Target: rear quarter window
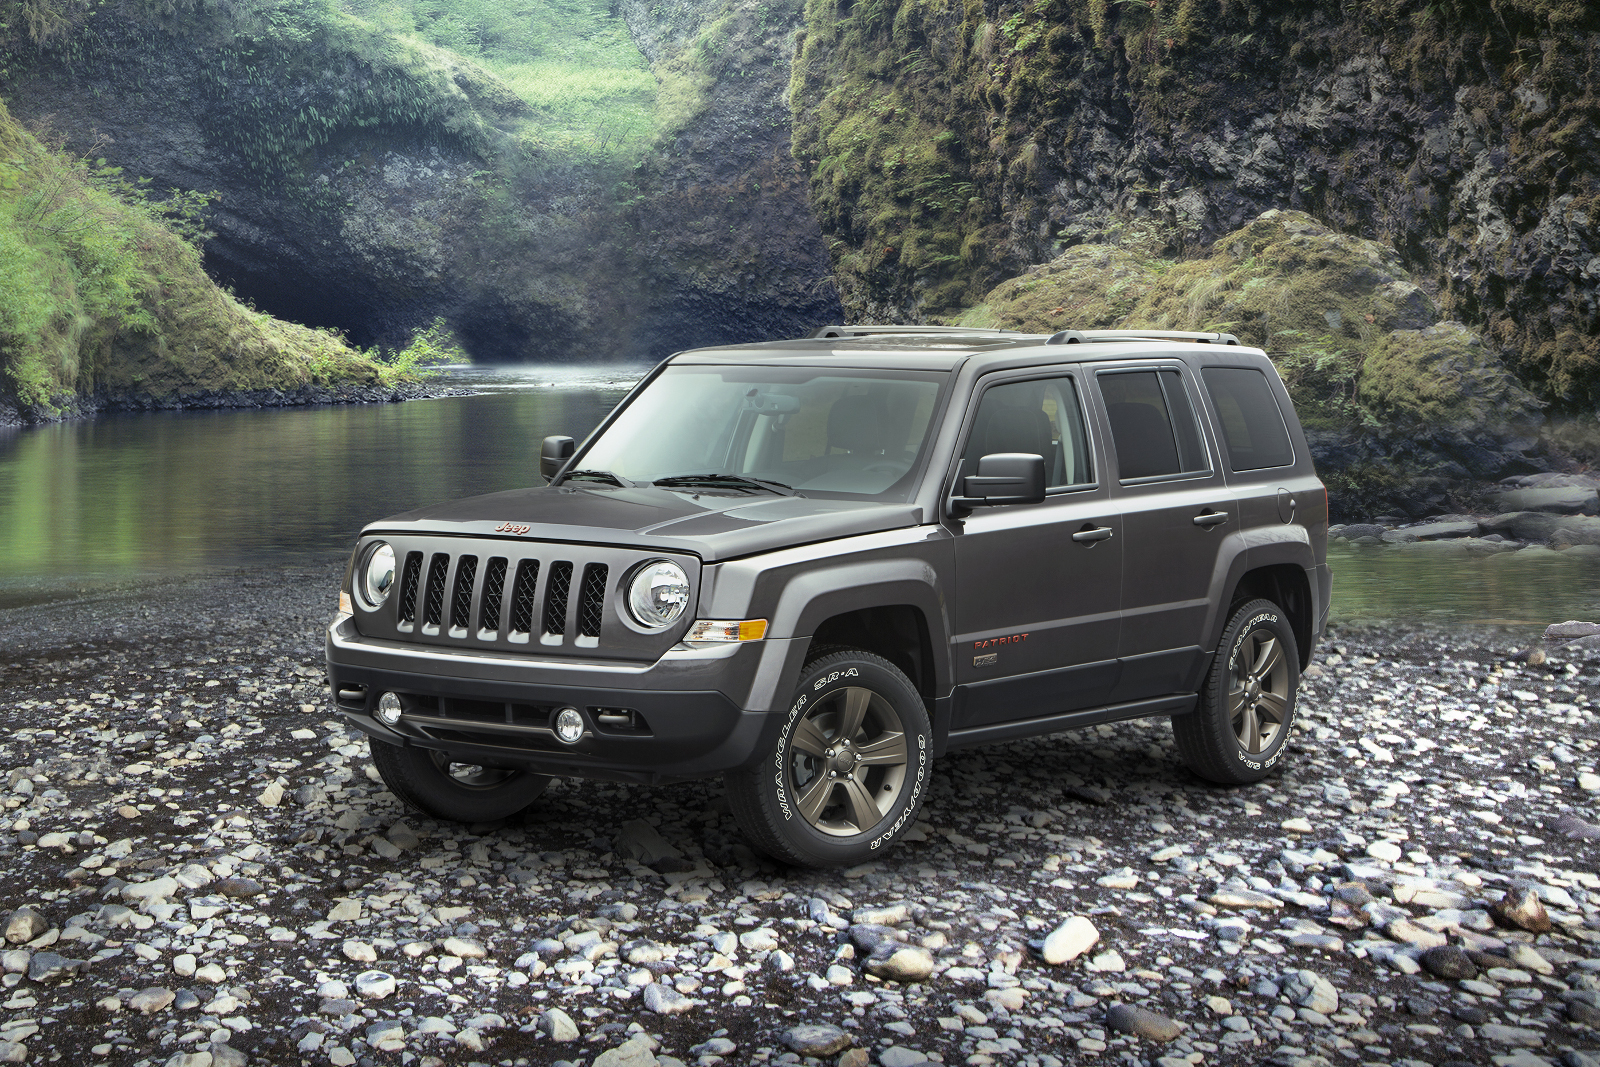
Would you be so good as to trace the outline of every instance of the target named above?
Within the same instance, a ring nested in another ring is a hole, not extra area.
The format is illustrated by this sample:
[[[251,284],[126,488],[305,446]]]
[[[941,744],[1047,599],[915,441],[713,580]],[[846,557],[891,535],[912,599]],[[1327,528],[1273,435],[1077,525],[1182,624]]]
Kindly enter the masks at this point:
[[[1269,383],[1263,373],[1254,369],[1213,367],[1202,370],[1202,376],[1218,417],[1231,468],[1236,473],[1291,465],[1295,459],[1285,421]]]

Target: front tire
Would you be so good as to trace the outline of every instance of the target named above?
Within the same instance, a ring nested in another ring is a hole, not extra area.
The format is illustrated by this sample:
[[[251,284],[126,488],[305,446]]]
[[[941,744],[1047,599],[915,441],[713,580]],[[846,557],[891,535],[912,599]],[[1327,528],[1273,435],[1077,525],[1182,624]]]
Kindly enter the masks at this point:
[[[452,761],[446,753],[417,746],[397,746],[371,738],[370,747],[374,763],[388,788],[403,802],[435,819],[469,824],[498,822],[526,809],[546,790],[552,778],[523,770],[486,767]]]
[[[1232,613],[1194,711],[1171,719],[1176,747],[1188,766],[1201,777],[1219,784],[1246,784],[1264,779],[1281,757],[1294,724],[1299,673],[1298,647],[1286,613],[1273,602],[1260,598],[1241,605]]]
[[[903,673],[882,657],[857,649],[830,651],[807,663],[774,749],[753,766],[725,775],[731,812],[753,845],[780,862],[809,867],[847,867],[882,855],[914,823],[931,775],[931,729],[923,700]]]

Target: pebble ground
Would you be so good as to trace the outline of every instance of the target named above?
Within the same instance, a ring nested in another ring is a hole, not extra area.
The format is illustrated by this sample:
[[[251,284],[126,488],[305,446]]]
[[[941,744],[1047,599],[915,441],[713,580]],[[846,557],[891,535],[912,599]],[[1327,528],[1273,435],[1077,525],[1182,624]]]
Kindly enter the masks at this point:
[[[441,825],[404,810],[374,777],[366,742],[331,714],[320,664],[340,566],[312,564],[52,597],[0,610],[0,982],[0,1061],[188,1067],[247,1064],[585,1064],[591,1067],[796,1062],[838,1064],[1297,1064],[1599,1064],[1600,920],[1596,692],[1600,663],[1557,650],[1536,667],[1519,655],[1529,638],[1484,630],[1346,629],[1331,633],[1302,688],[1300,725],[1280,774],[1247,789],[1210,787],[1182,768],[1163,722],[1124,723],[949,755],[910,838],[882,861],[835,873],[777,868],[743,844],[717,781],[651,788],[561,780],[526,816],[500,826]],[[919,950],[895,958],[932,969],[921,981],[880,981],[863,958],[887,938]],[[1064,963],[1045,963],[1045,941],[1073,915],[1088,919],[1099,941]],[[1549,921],[1545,933],[1520,928],[1490,914],[1508,892]]]

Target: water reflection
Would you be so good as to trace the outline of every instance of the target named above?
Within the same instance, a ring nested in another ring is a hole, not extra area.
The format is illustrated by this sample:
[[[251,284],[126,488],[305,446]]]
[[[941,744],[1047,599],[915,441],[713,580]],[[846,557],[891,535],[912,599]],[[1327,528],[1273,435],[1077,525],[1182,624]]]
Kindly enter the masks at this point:
[[[1500,625],[1532,631],[1565,619],[1600,620],[1600,561],[1593,557],[1508,553],[1490,556],[1433,557],[1394,547],[1354,546],[1337,541],[1330,544],[1329,561],[1334,571],[1333,620],[1348,622],[1398,620]]]
[[[383,515],[438,501],[537,483],[538,442],[549,433],[586,434],[631,386],[644,368],[480,369],[454,369],[449,381],[482,391],[480,395],[392,405],[119,415],[28,430],[0,437],[0,578],[58,575],[169,573],[345,552],[362,524]]]

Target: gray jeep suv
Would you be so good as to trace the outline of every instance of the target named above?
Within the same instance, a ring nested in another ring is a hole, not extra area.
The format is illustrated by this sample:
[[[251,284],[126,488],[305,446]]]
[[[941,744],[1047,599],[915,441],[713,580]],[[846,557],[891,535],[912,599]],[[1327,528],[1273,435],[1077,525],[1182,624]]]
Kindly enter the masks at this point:
[[[721,774],[735,817],[755,845],[782,862],[820,866],[851,864],[884,852],[914,821],[937,758],[949,749],[1140,717],[1170,716],[1178,749],[1195,773],[1220,784],[1259,780],[1280,760],[1294,722],[1296,686],[1328,613],[1327,501],[1285,389],[1266,355],[1223,334],[1065,331],[1052,336],[932,327],[827,327],[809,338],[680,352],[652,371],[583,443],[547,437],[540,461],[549,485],[456,501],[374,522],[360,534],[327,643],[328,670],[339,709],[371,737],[374,762],[394,794],[434,817],[477,823],[505,818],[530,805],[555,775],[658,784]]]

